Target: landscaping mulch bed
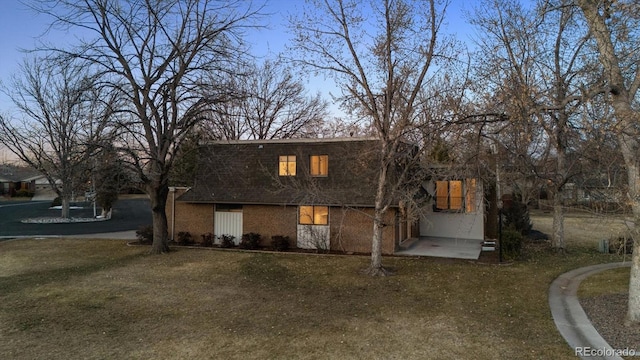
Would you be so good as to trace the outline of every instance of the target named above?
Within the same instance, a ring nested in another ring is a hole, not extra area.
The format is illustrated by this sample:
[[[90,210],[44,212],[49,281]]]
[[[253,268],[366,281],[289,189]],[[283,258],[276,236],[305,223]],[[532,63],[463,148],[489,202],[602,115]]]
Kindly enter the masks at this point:
[[[585,312],[598,332],[608,343],[614,349],[635,349],[640,353],[640,325],[626,326],[624,325],[628,302],[628,294],[624,293],[608,294],[580,298],[580,302]]]

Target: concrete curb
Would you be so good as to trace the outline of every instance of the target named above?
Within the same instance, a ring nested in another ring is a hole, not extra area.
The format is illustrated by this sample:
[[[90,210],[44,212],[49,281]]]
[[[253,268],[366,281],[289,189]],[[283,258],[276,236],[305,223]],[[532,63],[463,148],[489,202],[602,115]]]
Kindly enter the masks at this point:
[[[611,263],[588,266],[570,271],[561,275],[552,282],[549,291],[549,303],[553,319],[560,333],[574,350],[578,348],[588,348],[612,354],[614,350],[600,335],[591,323],[579,302],[577,295],[577,291],[581,281],[590,276],[603,271],[628,266],[630,266],[630,261],[625,263]],[[583,359],[622,359],[622,357],[616,356],[579,356]]]

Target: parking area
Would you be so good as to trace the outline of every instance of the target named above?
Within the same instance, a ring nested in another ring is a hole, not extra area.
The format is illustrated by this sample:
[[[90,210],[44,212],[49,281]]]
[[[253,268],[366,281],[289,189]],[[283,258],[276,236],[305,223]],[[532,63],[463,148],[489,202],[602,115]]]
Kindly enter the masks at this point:
[[[145,198],[127,198],[118,200],[114,206],[111,219],[106,221],[83,223],[42,224],[36,223],[21,223],[22,219],[30,218],[60,216],[60,209],[50,209],[51,201],[6,201],[0,202],[0,237],[34,236],[69,235],[79,235],[86,234],[119,232],[135,230],[144,225],[149,225],[152,221],[149,200]],[[71,210],[71,217],[93,217],[93,208],[90,203],[78,202],[77,207]]]

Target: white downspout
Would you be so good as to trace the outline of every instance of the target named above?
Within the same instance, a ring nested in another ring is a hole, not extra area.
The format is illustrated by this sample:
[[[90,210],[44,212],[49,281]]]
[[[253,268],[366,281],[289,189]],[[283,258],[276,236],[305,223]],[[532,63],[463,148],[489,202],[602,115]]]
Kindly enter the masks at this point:
[[[176,188],[171,186],[170,190],[172,193],[172,204],[171,211],[172,215],[171,234],[171,240],[175,242],[175,196]]]

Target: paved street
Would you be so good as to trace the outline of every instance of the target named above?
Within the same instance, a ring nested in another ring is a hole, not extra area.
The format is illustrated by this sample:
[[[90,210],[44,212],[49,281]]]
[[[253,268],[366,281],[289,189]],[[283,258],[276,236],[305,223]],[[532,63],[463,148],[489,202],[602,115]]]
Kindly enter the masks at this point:
[[[118,200],[114,207],[111,220],[97,222],[81,223],[47,224],[21,223],[22,218],[53,217],[60,215],[60,210],[50,209],[51,201],[29,201],[25,202],[11,201],[0,202],[0,237],[48,235],[70,235],[100,233],[117,232],[137,229],[143,225],[150,225],[152,221],[149,200],[144,198],[135,198]],[[90,203],[80,202],[76,204],[84,208],[71,210],[71,217],[93,217],[93,209]]]

